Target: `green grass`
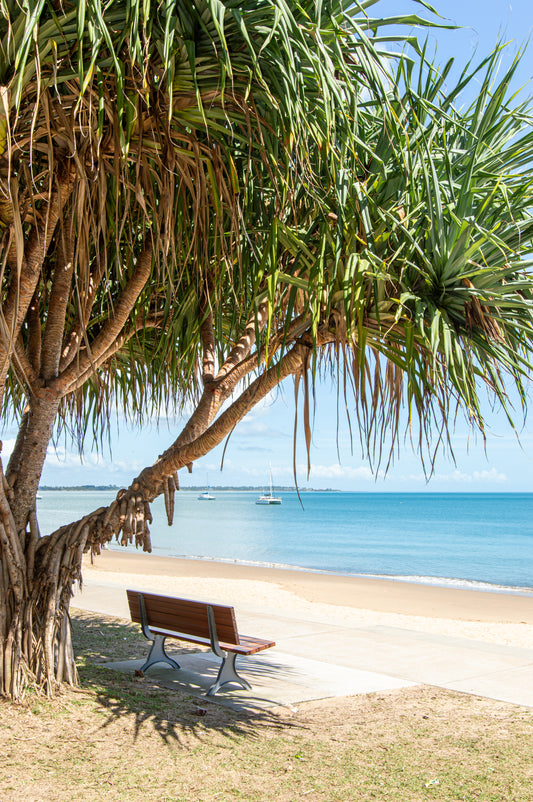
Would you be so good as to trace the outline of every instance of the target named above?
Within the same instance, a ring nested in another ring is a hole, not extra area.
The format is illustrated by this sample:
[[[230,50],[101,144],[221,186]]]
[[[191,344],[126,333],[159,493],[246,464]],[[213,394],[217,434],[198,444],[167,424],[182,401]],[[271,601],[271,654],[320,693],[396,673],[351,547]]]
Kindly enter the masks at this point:
[[[147,645],[137,629],[116,620],[74,614],[76,637],[80,651],[81,690],[68,689],[55,701],[29,695],[24,705],[3,704],[0,713],[0,749],[3,756],[3,781],[0,787],[0,800],[96,801],[218,802],[222,800],[323,802],[424,802],[432,800],[443,802],[531,802],[533,737],[533,712],[525,708],[423,686],[392,692],[318,701],[300,705],[296,712],[283,708],[246,715],[222,707],[211,701],[159,687],[148,680],[115,672],[90,661],[105,659],[107,646],[113,659],[142,654]]]

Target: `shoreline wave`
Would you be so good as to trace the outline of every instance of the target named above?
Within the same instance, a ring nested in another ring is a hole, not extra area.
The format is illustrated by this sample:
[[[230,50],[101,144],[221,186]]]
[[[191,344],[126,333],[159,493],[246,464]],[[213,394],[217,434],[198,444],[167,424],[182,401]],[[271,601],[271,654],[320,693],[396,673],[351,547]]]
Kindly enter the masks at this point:
[[[156,556],[172,559],[207,562],[245,566],[259,568],[293,571],[305,573],[391,581],[426,585],[447,588],[533,597],[533,587],[526,586],[506,585],[479,580],[462,578],[414,575],[394,575],[374,573],[367,573],[343,570],[313,568],[290,564],[267,561],[258,561],[197,555],[185,555],[170,553],[163,549],[156,548],[152,553]],[[135,548],[127,547],[116,547],[109,545],[109,550],[125,553],[139,553]]]

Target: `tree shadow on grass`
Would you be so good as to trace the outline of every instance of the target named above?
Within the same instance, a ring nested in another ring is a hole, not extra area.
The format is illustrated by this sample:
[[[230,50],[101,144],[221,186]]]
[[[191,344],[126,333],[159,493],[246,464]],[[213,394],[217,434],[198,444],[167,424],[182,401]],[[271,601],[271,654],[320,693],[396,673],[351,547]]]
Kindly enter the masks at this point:
[[[120,619],[93,613],[71,610],[74,647],[82,688],[94,694],[106,717],[102,727],[107,728],[116,722],[133,721],[134,740],[149,729],[157,733],[165,743],[188,747],[192,741],[201,742],[209,732],[223,734],[229,745],[240,738],[260,737],[262,728],[282,730],[301,726],[292,719],[290,709],[263,710],[236,710],[224,707],[211,700],[180,689],[169,689],[158,685],[156,680],[146,676],[139,677],[103,667],[104,662],[139,659],[146,653],[147,641],[139,632],[139,627]],[[176,654],[194,651],[186,646],[167,650]]]
[[[146,641],[140,630],[139,626],[119,618],[75,609],[71,609],[70,614],[74,649],[78,665],[100,663],[112,660],[122,660],[133,659],[140,654],[139,650],[145,648]]]

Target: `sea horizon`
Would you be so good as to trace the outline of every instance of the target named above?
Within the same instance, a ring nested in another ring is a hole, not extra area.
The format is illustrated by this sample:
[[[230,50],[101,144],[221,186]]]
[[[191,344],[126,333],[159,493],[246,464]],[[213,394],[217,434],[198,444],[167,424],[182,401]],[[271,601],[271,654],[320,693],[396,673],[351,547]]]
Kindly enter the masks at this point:
[[[278,492],[291,493],[303,493],[307,492],[320,493],[334,493],[368,495],[425,495],[430,494],[439,495],[481,495],[485,496],[502,495],[533,495],[533,491],[520,491],[501,489],[488,491],[472,490],[438,490],[383,490],[327,488],[299,487],[274,484],[273,489]],[[40,486],[38,492],[61,491],[75,492],[118,491],[127,485],[46,485]],[[257,485],[209,485],[210,490],[220,492],[261,492],[265,487],[265,483]],[[206,484],[180,486],[178,493],[191,492],[197,493],[206,489]]]

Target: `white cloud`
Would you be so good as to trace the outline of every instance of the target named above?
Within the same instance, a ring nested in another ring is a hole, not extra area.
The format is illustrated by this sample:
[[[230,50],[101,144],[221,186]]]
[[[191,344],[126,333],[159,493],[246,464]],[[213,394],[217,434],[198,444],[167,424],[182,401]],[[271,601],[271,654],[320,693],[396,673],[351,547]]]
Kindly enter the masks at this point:
[[[490,470],[475,470],[470,474],[457,470],[456,469],[450,477],[450,481],[457,482],[475,483],[480,482],[494,483],[501,484],[507,482],[507,478],[506,474],[501,472],[495,468],[491,468]]]
[[[126,461],[107,457],[98,453],[88,453],[81,456],[76,452],[67,450],[61,447],[55,448],[53,446],[48,448],[45,466],[45,470],[66,471],[88,473],[93,476],[96,471],[103,477],[108,474],[125,474],[133,479],[135,474],[139,472],[145,465],[139,460]]]
[[[470,485],[477,484],[503,484],[508,482],[508,476],[504,473],[495,468],[489,469],[475,470],[470,473],[456,469],[449,473],[435,473],[431,478],[432,486],[439,482],[450,484],[466,484]],[[427,485],[427,480],[423,473],[411,474],[409,476],[393,477],[401,481],[415,482],[419,484]]]
[[[375,481],[376,476],[367,466],[351,467],[336,463],[325,465],[311,463],[310,480],[321,479],[346,480],[355,480],[368,482]],[[276,477],[287,476],[293,477],[293,471],[292,464],[283,464],[276,467],[273,463],[272,468],[273,473]],[[299,477],[306,476],[307,472],[307,465],[304,463],[297,463],[297,474]],[[263,471],[258,471],[254,469],[249,472],[254,475],[262,475]],[[384,471],[378,471],[378,478],[384,478]]]
[[[370,482],[374,482],[377,475],[373,473],[370,468],[366,466],[352,467],[344,466],[340,464],[322,465],[318,465],[312,464],[310,474],[310,478],[346,479]],[[384,478],[384,471],[378,471],[377,478]],[[299,466],[299,469],[303,469],[303,466]]]

